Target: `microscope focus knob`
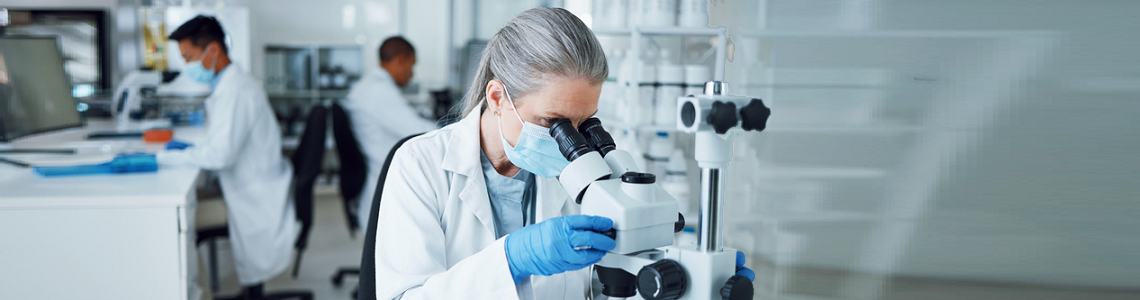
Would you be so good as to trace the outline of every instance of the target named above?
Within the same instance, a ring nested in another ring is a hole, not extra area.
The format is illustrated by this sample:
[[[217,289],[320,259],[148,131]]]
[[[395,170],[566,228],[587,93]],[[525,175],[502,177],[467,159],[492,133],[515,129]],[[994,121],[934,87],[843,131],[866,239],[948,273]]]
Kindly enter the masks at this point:
[[[734,275],[728,279],[725,285],[721,290],[721,295],[723,300],[747,300],[753,298],[754,290],[752,282],[747,277],[739,275]]]
[[[731,128],[736,126],[738,122],[736,105],[731,102],[727,102],[715,101],[712,105],[709,111],[706,122],[711,125],[717,134],[724,134]]]
[[[746,130],[763,131],[766,127],[766,123],[771,114],[771,110],[763,104],[762,100],[754,98],[750,102],[749,104],[740,109],[740,114],[742,121],[742,129]]]
[[[639,293],[645,300],[674,300],[679,298],[684,295],[687,287],[687,279],[683,268],[678,262],[670,259],[664,259],[642,267],[637,276],[637,284]]]

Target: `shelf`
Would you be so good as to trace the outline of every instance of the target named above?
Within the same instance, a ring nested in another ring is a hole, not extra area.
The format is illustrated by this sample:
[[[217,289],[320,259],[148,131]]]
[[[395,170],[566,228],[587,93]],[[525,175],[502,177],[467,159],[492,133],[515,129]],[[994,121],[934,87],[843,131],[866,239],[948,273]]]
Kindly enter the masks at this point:
[[[620,121],[613,117],[597,115],[597,117],[605,128],[611,131],[611,134],[616,134],[615,128],[620,129],[629,129],[641,132],[655,132],[662,131],[672,133],[680,131],[674,126],[666,126],[649,124],[639,125],[635,125],[622,121]]]
[[[597,36],[627,36],[631,34],[631,31],[628,29],[592,29],[593,33]]]
[[[691,36],[714,36],[728,33],[726,27],[710,27],[700,28],[678,27],[636,27],[635,29],[643,35],[668,35]],[[634,30],[628,29],[598,29],[593,31],[595,35],[604,36],[624,36],[633,34]]]
[[[916,133],[939,132],[965,132],[974,131],[977,129],[965,128],[941,127],[913,126],[903,125],[856,125],[846,126],[828,125],[826,126],[770,126],[763,131],[766,132],[778,132],[782,133],[786,132],[829,133],[837,132],[852,133]]]
[[[274,91],[268,92],[268,97],[274,99],[291,99],[330,98],[343,98],[347,96],[349,90],[338,90],[330,89],[328,90],[303,90],[281,91]]]
[[[761,178],[775,178],[784,179],[793,178],[802,179],[806,178],[821,179],[858,179],[877,178],[885,176],[886,172],[882,169],[868,168],[840,167],[794,167],[763,165],[756,171],[757,176]]]
[[[736,225],[745,225],[762,223],[767,222],[828,222],[851,221],[884,221],[899,220],[901,219],[869,213],[838,211],[762,211],[746,217],[742,216],[725,216],[725,223]]]
[[[698,35],[709,36],[727,34],[727,28],[723,27],[690,28],[684,27],[638,27],[634,30],[643,35]]]
[[[311,98],[319,96],[315,91],[311,90],[286,90],[284,91],[270,91],[266,93],[269,98]]]
[[[888,89],[883,85],[850,84],[744,84],[743,87],[750,88],[762,88],[785,89],[863,89],[884,90]]]
[[[767,38],[776,37],[796,38],[801,37],[838,37],[861,38],[1001,38],[1013,36],[1050,35],[1047,31],[1019,31],[1015,30],[975,31],[931,30],[871,30],[867,31],[849,30],[755,30],[751,31],[739,32],[738,35],[745,37]]]

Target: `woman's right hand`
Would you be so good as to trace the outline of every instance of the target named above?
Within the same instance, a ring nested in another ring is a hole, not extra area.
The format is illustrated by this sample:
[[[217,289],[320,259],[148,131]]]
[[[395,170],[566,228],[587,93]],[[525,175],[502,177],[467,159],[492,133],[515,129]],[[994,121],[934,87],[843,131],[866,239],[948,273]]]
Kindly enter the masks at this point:
[[[598,233],[613,228],[613,221],[605,217],[581,215],[572,215],[549,219],[540,223],[524,227],[508,235],[504,246],[510,270],[516,284],[531,275],[551,275],[581,269],[596,263],[609,251],[617,247],[614,239]],[[588,247],[588,249],[574,250],[581,247]]]

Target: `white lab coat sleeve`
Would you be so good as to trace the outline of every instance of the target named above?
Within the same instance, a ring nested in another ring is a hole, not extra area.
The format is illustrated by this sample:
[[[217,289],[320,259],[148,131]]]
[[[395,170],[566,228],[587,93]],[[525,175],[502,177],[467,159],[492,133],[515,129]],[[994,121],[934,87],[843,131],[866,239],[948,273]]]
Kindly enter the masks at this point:
[[[441,199],[447,195],[437,195],[428,176],[445,176],[426,173],[439,173],[438,167],[419,159],[404,147],[397,151],[390,167],[379,212],[376,242],[376,299],[401,299],[408,300],[431,299],[499,299],[518,300],[518,294],[506,260],[503,237],[482,250],[463,259],[449,268],[445,233],[441,224]]]
[[[253,117],[254,101],[266,101],[246,92],[233,90],[231,95],[220,95],[218,99],[207,106],[208,119],[207,126],[207,135],[203,141],[183,150],[170,150],[158,152],[156,156],[158,163],[172,165],[190,165],[209,170],[219,170],[232,166],[237,155],[239,145],[243,144],[249,137],[250,122]]]

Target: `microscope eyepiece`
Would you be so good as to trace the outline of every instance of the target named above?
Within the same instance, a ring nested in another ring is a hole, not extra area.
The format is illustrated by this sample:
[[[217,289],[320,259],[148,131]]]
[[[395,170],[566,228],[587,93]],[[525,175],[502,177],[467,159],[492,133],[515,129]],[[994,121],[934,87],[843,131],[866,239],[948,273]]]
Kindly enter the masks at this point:
[[[599,119],[595,117],[591,117],[582,122],[578,127],[578,131],[582,134],[592,147],[600,153],[604,157],[611,151],[616,149],[616,145],[611,135],[604,130]]]
[[[569,119],[561,119],[554,124],[550,129],[550,133],[559,146],[560,151],[568,161],[574,161],[579,157],[595,150],[590,146],[585,137],[575,129],[572,123]]]

